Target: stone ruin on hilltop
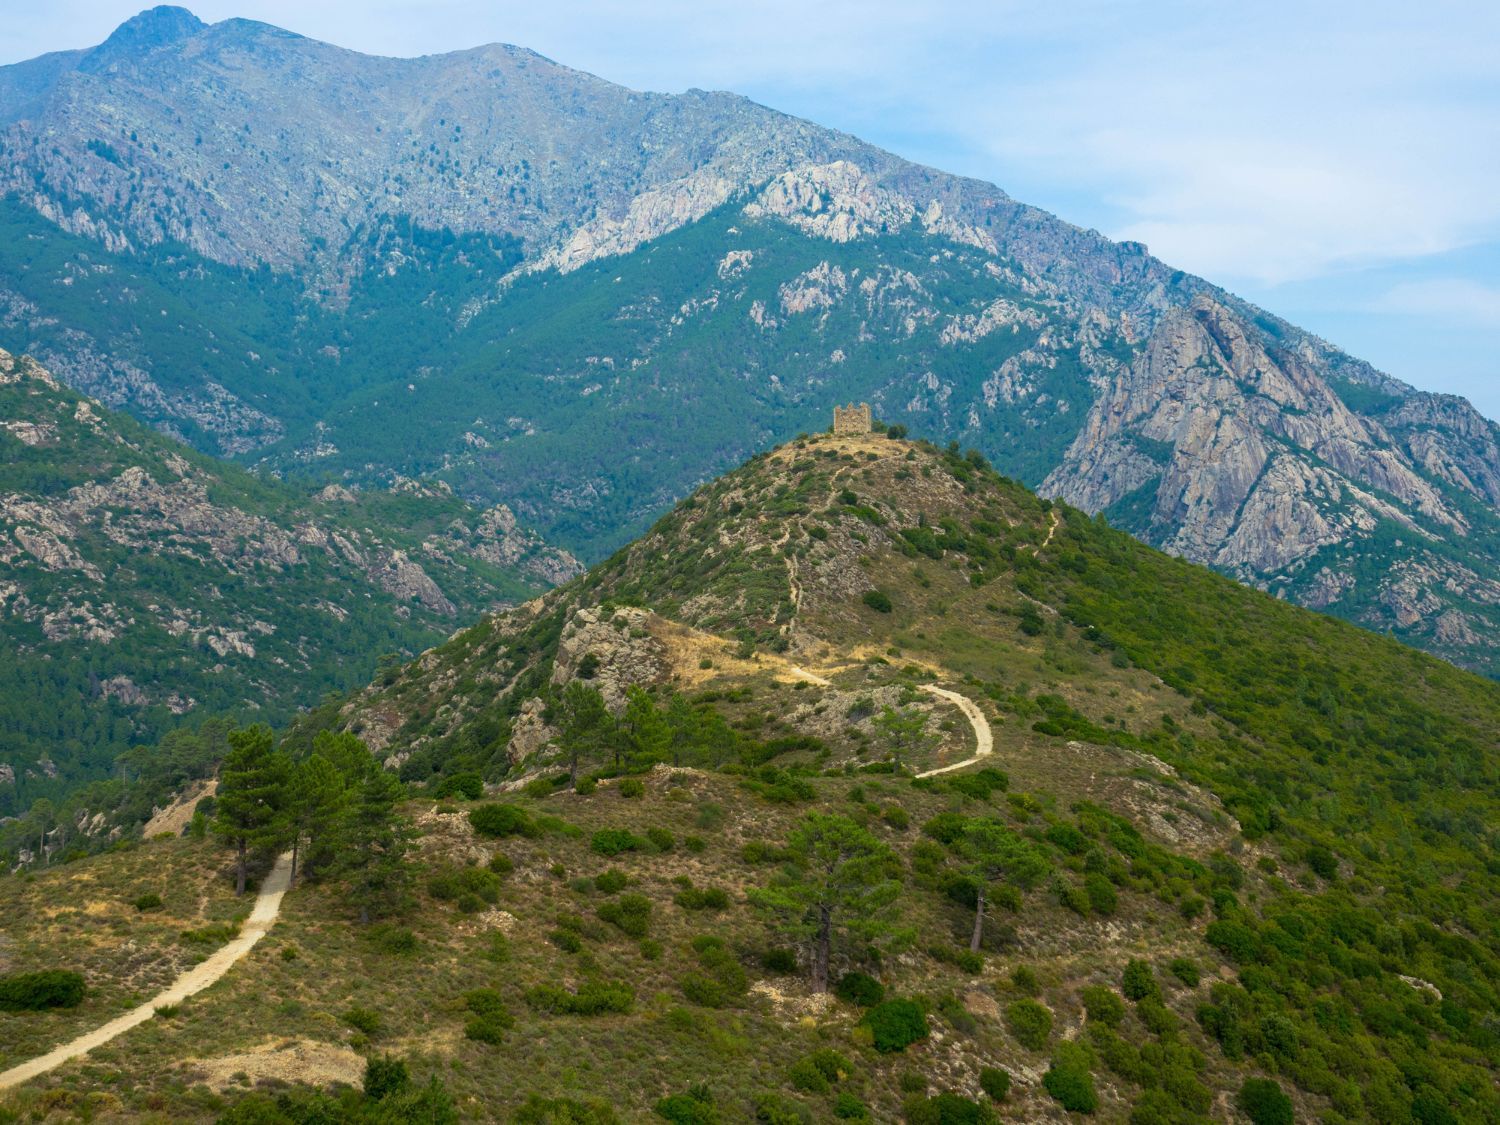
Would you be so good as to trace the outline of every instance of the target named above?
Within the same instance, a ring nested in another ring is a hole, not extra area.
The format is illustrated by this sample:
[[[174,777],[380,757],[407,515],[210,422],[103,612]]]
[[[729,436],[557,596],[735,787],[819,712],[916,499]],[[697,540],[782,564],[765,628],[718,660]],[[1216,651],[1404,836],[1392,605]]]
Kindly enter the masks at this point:
[[[834,416],[833,431],[834,435],[849,434],[869,434],[873,427],[871,407],[865,402],[857,405],[851,404],[846,407],[834,406]]]

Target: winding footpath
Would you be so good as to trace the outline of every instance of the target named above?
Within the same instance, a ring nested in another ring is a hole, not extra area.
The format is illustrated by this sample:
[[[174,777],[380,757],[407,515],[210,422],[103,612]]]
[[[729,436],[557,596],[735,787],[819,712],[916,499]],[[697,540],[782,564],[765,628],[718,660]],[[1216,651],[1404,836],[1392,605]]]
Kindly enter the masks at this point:
[[[993,735],[987,719],[976,703],[959,693],[932,685],[924,685],[922,690],[956,705],[966,717],[974,731],[976,738],[976,749],[973,756],[956,763],[918,773],[917,778],[931,777],[955,771],[977,763],[993,753]]]
[[[115,1019],[40,1056],[0,1073],[0,1089],[10,1088],[30,1080],[88,1052],[152,1018],[158,1008],[177,1004],[216,982],[268,932],[278,918],[282,899],[290,884],[291,857],[289,853],[280,857],[264,881],[253,908],[238,937],[217,950],[204,961],[183,973],[167,988],[149,1000]]]

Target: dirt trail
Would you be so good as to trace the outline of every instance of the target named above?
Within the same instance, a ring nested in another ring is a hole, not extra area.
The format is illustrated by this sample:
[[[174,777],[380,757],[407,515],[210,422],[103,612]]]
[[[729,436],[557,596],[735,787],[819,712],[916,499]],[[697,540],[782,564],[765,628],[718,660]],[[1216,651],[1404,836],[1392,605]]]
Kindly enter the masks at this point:
[[[289,886],[291,857],[289,853],[280,857],[263,883],[253,908],[238,937],[217,950],[203,962],[183,973],[172,985],[143,1004],[99,1027],[38,1057],[0,1073],[0,1090],[16,1086],[51,1070],[65,1062],[83,1055],[153,1017],[157,1008],[177,1004],[216,982],[268,932],[278,917],[282,898]]]
[[[919,773],[917,777],[921,778],[934,776],[958,770],[974,764],[993,754],[993,736],[989,723],[977,704],[959,693],[932,685],[924,685],[923,690],[954,704],[962,711],[973,729],[976,737],[976,748],[973,756],[962,761]]]

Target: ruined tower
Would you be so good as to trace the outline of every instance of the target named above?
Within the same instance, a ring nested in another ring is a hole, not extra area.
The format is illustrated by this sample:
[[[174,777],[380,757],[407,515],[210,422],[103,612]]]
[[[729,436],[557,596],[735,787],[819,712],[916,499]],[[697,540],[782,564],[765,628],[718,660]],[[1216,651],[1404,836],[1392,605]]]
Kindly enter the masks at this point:
[[[842,434],[866,434],[872,432],[872,415],[870,405],[861,402],[858,406],[851,404],[846,407],[834,406],[834,414],[833,433],[837,435]]]

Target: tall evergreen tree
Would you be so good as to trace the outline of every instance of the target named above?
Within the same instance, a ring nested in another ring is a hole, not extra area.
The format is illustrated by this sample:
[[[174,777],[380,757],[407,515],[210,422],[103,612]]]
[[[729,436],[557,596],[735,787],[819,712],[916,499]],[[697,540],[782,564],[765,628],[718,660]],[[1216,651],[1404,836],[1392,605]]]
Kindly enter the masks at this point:
[[[295,885],[301,857],[303,875],[312,873],[332,855],[347,807],[348,784],[344,776],[328,758],[315,753],[293,767],[287,809],[287,819],[292,847],[291,883]]]
[[[906,757],[927,745],[932,740],[927,731],[927,716],[922,712],[914,709],[893,707],[886,705],[874,721],[874,725],[886,740],[891,749],[891,760],[898,771],[902,769]]]
[[[958,851],[967,862],[967,872],[976,885],[976,908],[970,943],[970,951],[977,952],[981,946],[989,886],[1003,876],[1022,886],[1031,887],[1048,873],[1051,866],[1046,857],[1038,848],[997,820],[986,818],[970,822],[958,842]]]
[[[232,732],[229,737],[230,749],[221,766],[216,802],[214,830],[236,853],[236,894],[243,894],[246,885],[249,853],[278,846],[286,838],[285,806],[288,790],[289,762],[274,749],[272,731],[262,724]]]
[[[647,691],[638,685],[632,685],[627,690],[627,703],[621,727],[628,740],[628,752],[633,765],[644,766],[667,760],[672,742],[672,733],[665,718]]]
[[[561,732],[560,743],[569,761],[570,785],[575,785],[581,759],[598,753],[610,745],[615,733],[615,720],[608,710],[599,691],[578,680],[573,680],[567,686],[558,705]]]
[[[404,900],[409,877],[405,859],[413,832],[410,823],[396,812],[396,806],[404,795],[403,787],[394,775],[384,770],[376,770],[362,780],[354,794],[340,839],[339,871],[349,880],[352,901],[359,911],[361,923],[368,923],[372,917],[395,912]]]
[[[891,849],[849,818],[834,814],[809,813],[789,838],[788,849],[794,859],[768,887],[750,891],[751,901],[778,920],[789,937],[811,945],[812,984],[817,991],[827,991],[833,945],[844,935],[873,944],[898,940],[906,933],[890,919],[900,892],[897,859]]]

